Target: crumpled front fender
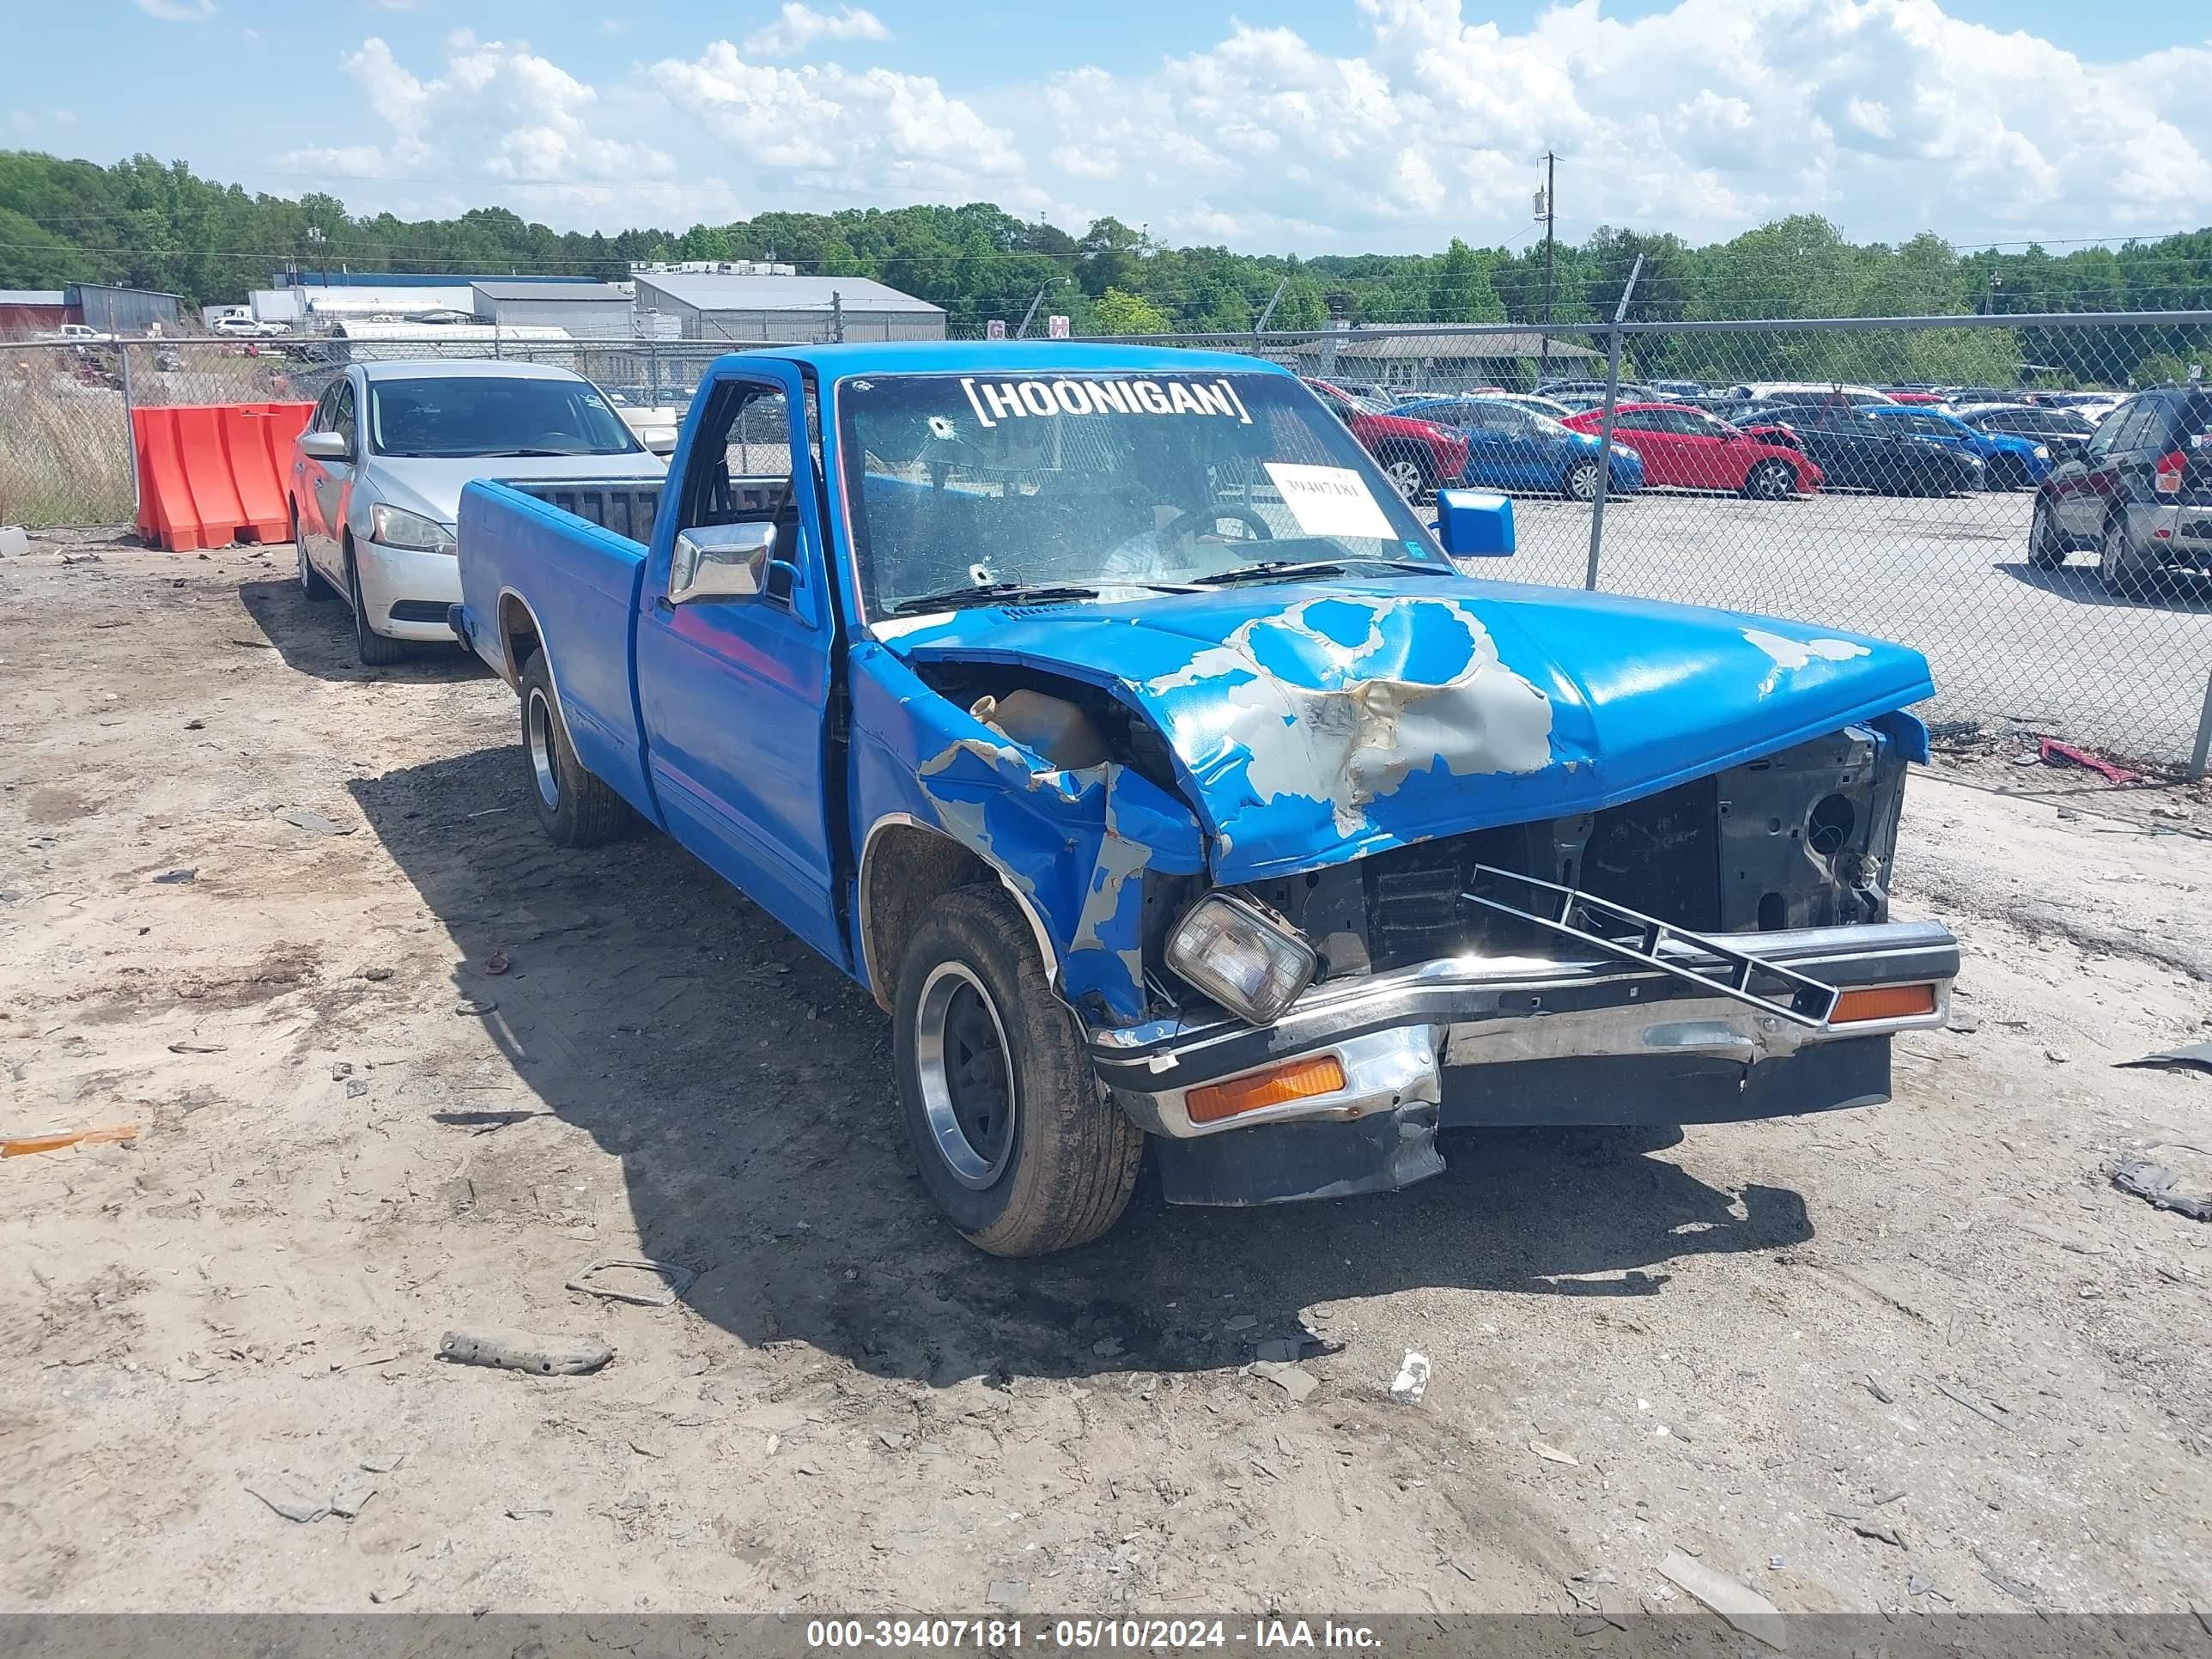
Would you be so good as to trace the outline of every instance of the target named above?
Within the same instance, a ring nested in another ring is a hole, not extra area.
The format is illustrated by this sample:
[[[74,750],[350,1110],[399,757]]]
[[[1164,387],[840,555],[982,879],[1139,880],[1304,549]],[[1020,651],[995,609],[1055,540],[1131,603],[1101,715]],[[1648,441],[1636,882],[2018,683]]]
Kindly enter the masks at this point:
[[[870,828],[889,817],[905,817],[939,830],[996,870],[1053,949],[1059,994],[1071,1004],[1115,1024],[1140,1019],[1147,1011],[1142,960],[1143,893],[1146,875],[1188,876],[1205,869],[1204,837],[1188,806],[1116,761],[1079,769],[1056,769],[928,688],[905,664],[880,646],[862,642],[852,653],[854,844],[865,846]]]

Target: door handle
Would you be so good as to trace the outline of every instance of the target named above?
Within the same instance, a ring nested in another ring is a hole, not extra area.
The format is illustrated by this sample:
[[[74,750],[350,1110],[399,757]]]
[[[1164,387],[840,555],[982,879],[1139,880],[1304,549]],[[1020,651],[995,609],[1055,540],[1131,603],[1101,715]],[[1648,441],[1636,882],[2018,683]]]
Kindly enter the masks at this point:
[[[674,614],[675,607],[672,600],[665,594],[655,597],[654,605],[655,611],[663,615],[671,616]]]

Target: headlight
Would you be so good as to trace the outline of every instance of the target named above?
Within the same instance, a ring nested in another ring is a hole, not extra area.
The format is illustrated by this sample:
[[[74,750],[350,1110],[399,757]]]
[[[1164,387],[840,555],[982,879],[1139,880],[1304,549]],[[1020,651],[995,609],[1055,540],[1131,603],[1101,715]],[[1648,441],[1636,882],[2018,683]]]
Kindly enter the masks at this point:
[[[1214,892],[1193,907],[1170,936],[1166,952],[1168,964],[1190,985],[1258,1025],[1274,1022],[1310,983],[1318,963],[1312,947],[1247,902],[1224,892]]]
[[[457,546],[452,529],[425,516],[380,503],[371,507],[372,539],[378,544],[402,550],[447,554],[454,553]]]
[[[2047,446],[2038,444],[2033,447],[2032,453],[2033,458],[2039,460],[2047,460],[2051,458]]]
[[[1640,462],[1641,459],[1639,452],[1626,445],[1616,444],[1613,447],[1613,453],[1632,461]]]

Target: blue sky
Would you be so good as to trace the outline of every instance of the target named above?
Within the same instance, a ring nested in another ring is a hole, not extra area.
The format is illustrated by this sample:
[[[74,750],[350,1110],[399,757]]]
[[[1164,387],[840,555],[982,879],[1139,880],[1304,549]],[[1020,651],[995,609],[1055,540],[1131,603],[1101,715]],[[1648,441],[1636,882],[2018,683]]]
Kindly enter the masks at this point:
[[[0,92],[0,142],[109,161],[139,149],[285,195],[325,188],[358,209],[436,214],[494,201],[563,228],[719,220],[764,210],[986,199],[1073,226],[1107,211],[1171,239],[1310,252],[1433,247],[1452,234],[1489,243],[1526,236],[1538,155],[1559,149],[1563,229],[1613,222],[1721,237],[1790,210],[1822,211],[1862,238],[1936,229],[1962,242],[2159,234],[2212,220],[2212,7],[2168,0],[1589,0],[1564,8],[1524,0],[1280,0],[1263,9],[1136,0],[1100,9],[981,0],[951,13],[942,3],[678,0],[648,8],[592,0],[330,0],[278,8],[231,0],[95,0],[92,10],[30,7],[9,26],[16,67]]]

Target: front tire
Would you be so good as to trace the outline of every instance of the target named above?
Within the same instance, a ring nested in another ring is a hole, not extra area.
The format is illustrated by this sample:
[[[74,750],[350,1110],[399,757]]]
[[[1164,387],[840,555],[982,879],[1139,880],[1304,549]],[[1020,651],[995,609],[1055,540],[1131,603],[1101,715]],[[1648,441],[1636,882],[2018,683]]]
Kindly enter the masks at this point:
[[[1598,491],[1599,469],[1595,460],[1583,459],[1569,467],[1563,480],[1563,492],[1571,500],[1585,504],[1594,502]]]
[[[357,659],[365,666],[389,665],[403,659],[406,652],[403,642],[374,633],[368,624],[356,560],[349,542],[346,545],[345,560],[349,599],[352,608]]]
[[[1409,506],[1416,504],[1431,486],[1430,470],[1426,462],[1413,451],[1403,448],[1390,448],[1384,451],[1378,458],[1387,477],[1401,496]]]
[[[522,735],[531,798],[541,827],[554,843],[565,848],[589,848],[616,840],[628,830],[632,817],[626,803],[580,762],[568,737],[544,650],[533,652],[525,663],[520,679]]]
[[[904,1123],[925,1188],[960,1233],[986,1252],[1008,1257],[1040,1255],[1085,1243],[1106,1232],[1128,1206],[1141,1158],[1143,1134],[1099,1088],[1075,1019],[1054,995],[1028,927],[997,886],[978,885],[955,890],[934,907],[908,945],[898,973],[894,1008],[895,1064]]]
[[[1786,462],[1770,459],[1759,463],[1746,476],[1741,493],[1749,499],[1771,501],[1787,499],[1794,493],[1795,473]]]

